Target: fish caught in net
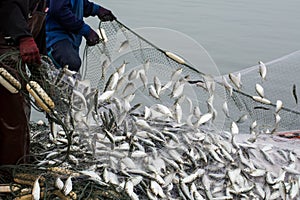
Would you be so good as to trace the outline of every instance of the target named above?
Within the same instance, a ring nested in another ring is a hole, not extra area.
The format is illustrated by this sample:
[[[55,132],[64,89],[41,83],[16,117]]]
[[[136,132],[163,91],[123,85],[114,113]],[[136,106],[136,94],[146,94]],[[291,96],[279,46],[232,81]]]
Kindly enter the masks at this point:
[[[33,125],[32,140],[32,153],[36,159],[31,165],[13,167],[14,178],[19,178],[21,173],[34,174],[30,186],[15,182],[28,190],[26,194],[32,195],[37,193],[33,186],[37,181],[44,192],[42,198],[74,198],[74,192],[77,199],[174,199],[299,199],[300,174],[298,142],[276,136],[277,131],[299,129],[293,119],[297,120],[297,81],[280,82],[281,70],[291,73],[300,61],[300,57],[298,52],[274,61],[239,72],[217,77],[202,73],[195,68],[185,59],[169,51],[162,50],[146,40],[118,21],[100,23],[99,30],[102,42],[94,47],[86,47],[81,75],[82,79],[66,79],[73,83],[71,88],[58,86],[72,91],[69,99],[68,115],[63,114],[63,118],[69,119],[62,124],[53,125],[52,133],[48,130],[48,126]],[[63,126],[71,127],[72,135],[67,133]],[[22,196],[19,189],[12,197]],[[68,155],[66,159],[60,155]]]
[[[91,85],[99,89],[100,93],[99,102],[99,115],[95,117],[96,124],[102,126],[102,132],[98,129],[91,129],[87,138],[93,138],[91,148],[96,159],[102,162],[103,156],[109,156],[107,168],[118,174],[123,173],[142,177],[148,181],[141,192],[138,188],[128,193],[135,200],[135,193],[150,198],[180,197],[185,199],[202,198],[219,198],[238,199],[243,197],[266,198],[277,196],[284,198],[288,196],[294,199],[299,193],[293,192],[291,178],[299,185],[298,174],[296,179],[292,178],[299,169],[299,163],[289,160],[283,150],[294,156],[297,149],[285,147],[284,143],[291,144],[289,140],[274,138],[279,131],[299,130],[297,121],[299,114],[297,107],[297,79],[295,71],[300,60],[299,51],[277,60],[265,64],[260,61],[258,65],[240,72],[231,73],[223,76],[215,77],[202,73],[197,70],[185,60],[168,51],[162,50],[137,34],[121,23],[116,21],[111,23],[100,23],[99,32],[103,39],[102,43],[94,47],[86,47],[85,52],[85,61],[82,74],[87,79],[91,80]],[[133,163],[130,167],[125,164],[125,172],[117,167],[124,156],[134,159]],[[150,176],[166,177],[173,176],[172,184],[169,191],[164,183]],[[282,70],[290,74],[285,77],[296,77],[293,81],[282,81]],[[279,187],[268,192],[262,192],[260,187],[268,187],[273,184]],[[161,193],[160,187],[151,186],[153,178],[163,188]],[[266,145],[262,142],[269,137],[264,134],[269,134],[270,140]],[[166,165],[167,170],[159,168],[159,164]],[[103,141],[99,142],[99,136],[107,140],[108,144]],[[290,189],[283,189],[282,184],[289,185]],[[244,134],[245,140],[238,137],[239,133]],[[230,142],[230,148],[223,149]],[[118,154],[128,150],[128,154]],[[119,176],[118,181],[125,180]],[[205,173],[198,169],[206,169]],[[290,169],[296,170],[294,175]],[[240,180],[234,180],[236,175]],[[192,182],[186,182],[190,177]],[[285,157],[281,159],[279,153]],[[273,182],[272,177],[278,181]],[[136,170],[127,169],[131,167]],[[154,190],[149,191],[149,187]],[[197,161],[192,159],[196,157]]]

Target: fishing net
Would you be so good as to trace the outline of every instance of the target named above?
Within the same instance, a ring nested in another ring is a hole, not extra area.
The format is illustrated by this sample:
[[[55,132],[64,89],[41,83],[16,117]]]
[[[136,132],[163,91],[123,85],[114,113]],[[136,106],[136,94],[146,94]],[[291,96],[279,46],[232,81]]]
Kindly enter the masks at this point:
[[[15,82],[21,83],[16,89],[16,93],[21,93],[31,104],[37,111],[45,113],[46,116],[50,124],[58,124],[65,132],[68,143],[71,143],[72,127],[70,124],[71,100],[74,84],[76,78],[66,73],[67,69],[56,69],[51,61],[47,57],[43,56],[40,65],[25,65],[23,64],[18,51],[11,51],[13,52],[8,52],[2,55],[0,59],[1,66],[10,74],[18,77],[15,77]],[[68,158],[67,157],[69,149],[65,155],[61,154],[60,156]],[[8,80],[4,73],[2,73],[2,78]],[[34,159],[38,157],[34,154]]]
[[[258,66],[228,75],[214,77],[199,71],[188,61],[156,46],[117,21],[100,24],[99,29],[103,42],[93,47],[86,47],[82,72],[84,78],[91,80],[91,86],[99,89],[99,104],[96,108],[98,114],[93,116],[96,124],[89,126],[86,136],[86,146],[91,150],[96,163],[102,163],[96,170],[104,170],[109,176],[103,175],[104,181],[120,185],[132,199],[146,198],[155,199],[173,198],[192,199],[242,199],[297,198],[299,179],[299,162],[294,160],[297,151],[290,141],[273,137],[277,131],[298,129],[296,121],[298,112],[295,106],[297,99],[296,83],[286,82],[286,85],[278,81],[282,74],[282,68],[292,72],[299,61],[299,57],[296,53],[270,63],[266,63],[267,75],[265,79],[260,75],[262,68]],[[258,83],[264,90],[256,89]],[[280,105],[277,100],[282,100],[284,107]],[[291,144],[290,149],[283,144]],[[237,135],[244,132],[245,136]],[[285,89],[292,87],[292,91]],[[286,98],[280,95],[287,94]]]
[[[94,47],[86,47],[84,58],[85,61],[82,70],[83,78],[91,80],[91,86],[98,88],[100,92],[104,92],[109,78],[122,64],[126,66],[125,76],[130,75],[132,77],[126,80],[120,78],[116,92],[120,97],[124,97],[134,91],[136,96],[134,103],[141,103],[145,106],[149,106],[163,102],[167,107],[171,107],[180,100],[185,118],[187,118],[190,112],[199,106],[201,113],[211,112],[214,113],[214,119],[212,125],[216,128],[223,130],[230,130],[230,124],[232,121],[237,122],[242,133],[249,133],[252,124],[257,123],[255,127],[257,132],[264,132],[294,130],[299,128],[297,124],[299,113],[297,94],[297,66],[299,63],[299,52],[297,52],[266,64],[267,72],[266,81],[261,77],[259,71],[259,65],[232,74],[236,75],[240,73],[242,88],[237,88],[231,81],[228,75],[218,76],[210,76],[198,70],[196,66],[181,58],[175,59],[168,55],[168,51],[161,49],[133,31],[120,22],[114,22],[110,23],[100,23],[99,28],[101,34],[105,41]],[[172,98],[171,92],[173,85],[168,88],[157,98],[151,96],[149,87],[154,84],[154,77],[158,78],[163,86],[168,85],[173,73],[182,68],[182,72],[179,76],[189,84],[185,84],[183,93],[178,96],[181,98]],[[265,92],[264,97],[272,102],[266,104],[253,99],[253,96],[259,96],[255,89],[257,83],[262,86]],[[276,122],[276,114],[275,112],[277,100],[281,100],[284,106],[278,114],[281,118],[280,122]],[[231,114],[224,114],[223,104],[226,102]],[[223,78],[232,86],[233,93],[225,87]],[[141,80],[141,74],[146,74],[147,79],[145,86],[145,81]],[[288,78],[282,79],[284,73],[288,77],[293,77],[293,79]],[[207,101],[212,99],[212,103]]]
[[[33,183],[38,179],[43,192],[41,198],[48,199],[63,198],[80,199],[239,199],[267,199],[286,198],[295,199],[299,197],[300,172],[297,145],[285,139],[264,134],[270,132],[298,129],[292,120],[297,119],[297,82],[279,82],[283,70],[296,74],[294,67],[298,65],[299,59],[298,52],[272,62],[266,63],[268,73],[264,81],[259,74],[259,66],[231,74],[242,77],[234,84],[227,75],[217,76],[202,73],[187,60],[169,51],[162,50],[118,21],[99,23],[99,34],[103,41],[94,47],[86,46],[81,74],[83,79],[78,80],[77,75],[53,68],[51,62],[43,61],[46,70],[39,73],[28,72],[28,78],[24,76],[24,80],[29,81],[33,77],[45,89],[56,105],[49,115],[59,126],[53,126],[51,134],[48,126],[32,124],[31,150],[34,160],[30,165],[8,167],[12,171],[14,184],[10,185],[10,190],[15,192],[6,198],[31,196]],[[264,95],[256,93],[255,86],[258,82],[264,89]],[[281,100],[284,106],[280,107],[276,100]],[[68,182],[72,180],[72,193]],[[229,110],[223,109],[226,101]],[[253,99],[259,95],[264,97]],[[19,175],[28,174],[24,178]],[[14,191],[11,186],[17,186]],[[224,81],[229,82],[230,88]]]
[[[225,90],[220,89],[217,94],[212,92],[215,90],[215,83],[212,76],[204,74],[195,68],[189,61],[182,58],[174,53],[161,49],[145,39],[130,29],[120,22],[112,22],[110,23],[100,23],[99,30],[100,34],[105,41],[93,47],[85,47],[84,58],[82,72],[83,78],[91,81],[91,86],[98,88],[100,93],[107,91],[108,82],[114,72],[122,70],[121,67],[125,68],[124,74],[120,77],[114,94],[122,98],[134,92],[136,96],[132,103],[135,104],[141,103],[145,106],[151,106],[162,102],[166,107],[171,107],[179,102],[182,106],[184,118],[187,118],[190,112],[195,109],[199,109],[202,114],[210,111],[214,113],[214,124],[209,124],[222,129],[224,122],[224,115],[220,112],[218,116],[216,111],[221,109],[220,105],[225,99]],[[153,90],[152,86],[155,87],[155,79],[158,80],[162,90],[156,91],[153,97]],[[209,106],[206,100],[210,98],[215,100],[210,102]],[[159,93],[159,97],[155,96],[157,92]],[[173,93],[175,89],[175,96]]]
[[[299,130],[299,109],[297,93],[297,86],[299,85],[299,81],[297,77],[299,73],[298,67],[300,63],[299,55],[300,51],[298,51],[291,54],[267,63],[265,63],[267,71],[267,74],[265,80],[260,76],[260,66],[258,65],[233,73],[236,74],[241,73],[242,86],[240,90],[236,89],[231,97],[227,91],[227,100],[231,118],[234,120],[238,120],[244,114],[248,116],[250,120],[246,120],[244,124],[239,126],[244,130],[241,132],[249,132],[249,128],[254,121],[256,121],[258,125],[257,127],[258,131],[266,132],[270,132],[275,129],[276,132]],[[256,84],[260,84],[264,90],[264,97],[270,101],[270,105],[253,100],[253,96],[259,96],[256,90]],[[278,113],[280,117],[280,121],[276,124],[276,105],[278,100],[283,101],[283,106]],[[228,75],[225,75],[226,79],[229,81]]]
[[[1,55],[0,60],[0,67],[6,70],[1,70],[1,79],[15,86],[6,86],[14,93],[22,93],[36,110],[45,114],[48,120],[48,124],[44,123],[39,125],[30,123],[31,131],[30,155],[25,155],[29,157],[30,164],[8,165],[10,166],[0,166],[0,199],[32,199],[36,189],[35,182],[38,182],[39,188],[38,196],[42,199],[86,199],[90,198],[121,199],[128,199],[126,194],[122,190],[117,191],[115,186],[107,184],[98,180],[92,180],[88,170],[80,172],[77,170],[86,169],[86,165],[79,167],[74,167],[79,164],[78,159],[93,159],[85,150],[78,147],[80,141],[77,139],[80,126],[76,126],[77,132],[73,135],[75,121],[73,111],[77,111],[81,109],[78,105],[82,104],[80,97],[72,94],[78,92],[83,93],[87,86],[85,82],[80,80],[80,75],[67,69],[57,69],[47,57],[42,57],[41,64],[32,66],[22,64],[18,50]],[[61,182],[60,186],[56,185],[58,177]],[[28,89],[29,85],[34,89],[34,93]],[[20,88],[19,86],[16,82],[21,83]],[[6,74],[12,75],[12,78]],[[77,158],[73,156],[75,154]]]
[[[1,65],[5,69],[11,74],[19,74],[16,80],[24,84],[17,89],[17,90],[28,98],[32,106],[39,111],[47,113],[49,119],[55,120],[58,123],[62,125],[65,124],[61,121],[66,116],[70,109],[70,97],[72,93],[72,89],[74,85],[71,81],[67,74],[66,76],[65,70],[60,70],[56,69],[50,60],[46,57],[42,57],[41,64],[39,65],[24,65],[22,62],[18,51],[13,51],[2,55],[0,59]],[[42,89],[36,92],[38,97],[40,101],[34,98],[34,95],[28,95],[31,94],[28,89],[30,85],[30,89],[37,89],[41,88]],[[33,87],[38,84],[39,88]]]

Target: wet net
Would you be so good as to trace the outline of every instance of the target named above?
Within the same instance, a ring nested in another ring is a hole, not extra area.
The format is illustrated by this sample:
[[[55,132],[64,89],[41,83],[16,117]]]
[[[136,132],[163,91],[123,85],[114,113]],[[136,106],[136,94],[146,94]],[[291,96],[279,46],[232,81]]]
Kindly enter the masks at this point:
[[[239,72],[235,72],[230,74],[236,77],[240,76],[238,81],[241,86],[236,87],[235,83],[230,80],[229,74],[221,76],[212,76],[199,71],[197,67],[180,57],[175,58],[169,55],[167,50],[163,50],[153,44],[127,27],[123,24],[119,22],[114,22],[110,23],[100,23],[99,30],[105,41],[94,47],[86,47],[85,51],[84,60],[85,60],[82,72],[84,78],[91,80],[91,86],[98,88],[101,93],[107,90],[106,85],[111,75],[120,69],[123,65],[126,69],[123,76],[120,75],[115,93],[120,97],[124,97],[134,91],[136,97],[134,103],[141,103],[145,106],[150,106],[162,102],[168,107],[174,106],[179,101],[184,110],[184,116],[188,119],[190,112],[200,110],[201,114],[209,112],[213,114],[212,126],[222,130],[230,130],[232,121],[237,122],[242,133],[250,133],[254,125],[256,132],[275,132],[299,129],[298,125],[299,113],[297,91],[297,67],[299,63],[299,51],[274,61],[265,64],[267,73],[266,77],[262,77],[260,73],[260,65],[254,66]],[[183,87],[183,92],[178,95],[172,95],[176,80],[171,85],[172,77],[176,72],[182,71],[179,75],[180,83],[186,83]],[[163,90],[159,95],[155,97],[151,94],[156,78],[160,80]],[[276,112],[277,99],[284,103],[280,109],[280,113]],[[287,75],[283,77],[294,77],[293,79],[283,80],[282,74]],[[225,101],[230,112],[224,111],[224,105]],[[264,94],[260,94],[256,91],[256,87],[261,87],[257,90],[263,90]],[[195,122],[194,117],[191,122]],[[263,102],[267,100],[271,102]]]
[[[8,52],[2,55],[0,59],[1,75],[2,85],[11,88],[12,93],[18,93],[23,96],[31,105],[36,110],[44,113],[48,120],[49,124],[58,124],[65,132],[68,143],[71,143],[71,137],[73,128],[71,124],[71,101],[73,89],[75,85],[75,77],[66,73],[66,69],[56,69],[50,60],[46,57],[42,57],[41,64],[39,65],[25,65],[22,62],[18,51],[11,51],[13,52]],[[59,155],[66,159],[69,149],[66,154]],[[34,154],[33,160],[37,158]],[[37,147],[38,150],[41,147]]]
[[[26,65],[22,62],[18,51],[11,51],[0,56],[0,72],[1,84],[5,87],[12,93],[24,96],[34,109],[45,114],[48,121],[38,125],[35,123],[30,123],[31,131],[30,154],[25,156],[27,156],[30,164],[7,165],[0,165],[0,199],[83,199],[94,198],[117,199],[128,199],[126,194],[122,191],[116,191],[115,186],[107,184],[96,179],[92,181],[90,171],[84,171],[80,172],[77,170],[86,169],[87,164],[80,167],[74,167],[79,164],[78,158],[87,159],[92,157],[80,152],[86,150],[74,145],[78,145],[78,131],[73,135],[76,118],[72,112],[80,110],[78,101],[82,103],[80,97],[73,94],[79,91],[82,93],[86,86],[84,81],[81,82],[80,75],[67,69],[57,69],[51,61],[46,57],[42,57],[41,65]],[[77,151],[76,158],[73,153]]]
[[[244,128],[244,132],[249,132],[252,122],[257,121],[257,131],[268,132],[276,131],[277,132],[299,130],[299,118],[298,89],[299,81],[297,77],[299,73],[298,67],[300,63],[299,55],[300,51],[298,51],[291,54],[267,63],[265,63],[267,73],[265,79],[262,79],[260,72],[260,64],[234,73],[235,74],[241,73],[241,79],[242,85],[240,91],[236,88],[231,97],[227,92],[227,101],[231,116],[233,120],[237,120],[245,114],[250,118],[241,126]],[[253,96],[259,96],[259,92],[257,90],[257,84],[262,86],[264,93],[264,98],[270,101],[265,103],[253,100]],[[282,106],[280,110],[280,100],[282,102]],[[229,81],[228,75],[226,75],[227,80]]]
[[[65,72],[65,69],[61,70],[56,69],[50,60],[46,56],[42,57],[41,64],[39,65],[36,64],[32,65],[25,65],[22,62],[18,51],[14,51],[3,54],[0,59],[2,69],[5,69],[6,72],[12,75],[18,77],[15,77],[15,81],[20,83],[21,85],[17,87],[13,86],[16,90],[15,93],[19,92],[23,95],[27,97],[33,107],[38,111],[47,113],[48,117],[60,124],[63,124],[63,122],[57,122],[63,119],[68,113],[70,109],[70,99],[72,92],[74,84]],[[35,99],[33,94],[29,91],[34,90],[39,99]],[[1,73],[3,79],[8,80],[4,73]]]
[[[297,81],[282,81],[282,71],[296,75],[297,66],[300,61],[298,52],[265,64],[266,68],[258,66],[223,76],[214,76],[203,73],[185,59],[170,51],[161,49],[134,32],[123,24],[117,21],[99,23],[99,34],[103,41],[95,46],[85,48],[82,71],[82,79],[55,69],[48,61],[42,64],[49,67],[40,76],[29,73],[42,86],[57,105],[50,113],[53,119],[59,119],[50,132],[48,126],[32,125],[31,150],[34,159],[32,164],[8,167],[13,173],[13,184],[9,185],[10,194],[7,199],[18,197],[30,197],[37,193],[33,186],[37,179],[41,188],[41,198],[48,199],[191,199],[277,199],[295,199],[299,197],[300,172],[298,144],[276,136],[276,131],[296,130],[298,116]],[[282,100],[282,105],[276,100]]]

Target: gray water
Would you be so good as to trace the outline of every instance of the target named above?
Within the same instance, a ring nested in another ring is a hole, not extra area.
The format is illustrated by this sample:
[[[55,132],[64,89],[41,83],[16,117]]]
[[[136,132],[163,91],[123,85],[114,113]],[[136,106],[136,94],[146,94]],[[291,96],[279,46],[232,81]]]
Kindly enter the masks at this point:
[[[132,0],[128,1],[122,0],[96,0],[94,1],[113,11],[113,12],[122,23],[133,29],[148,27],[154,27],[171,29],[182,33],[192,38],[200,44],[209,54],[217,66],[221,74],[237,71],[257,64],[259,60],[267,62],[278,58],[300,49],[300,14],[299,10],[300,4],[300,0],[287,0],[283,1],[275,0],[266,0],[262,1],[256,0],[249,1],[243,0],[229,0],[225,1],[217,0],[154,0],[150,1],[140,0]],[[95,29],[99,21],[95,18],[89,18],[85,21]],[[32,116],[33,121],[43,117],[42,114],[34,112]]]
[[[267,62],[300,49],[300,11],[300,0],[287,0],[283,1],[277,0],[254,0],[250,1],[244,0],[156,0],[149,1],[143,0],[97,0],[95,1],[112,10],[119,20],[131,28],[152,27],[159,27],[172,29],[183,33],[193,38],[207,50],[217,65],[221,73],[227,73],[255,65],[260,60]]]

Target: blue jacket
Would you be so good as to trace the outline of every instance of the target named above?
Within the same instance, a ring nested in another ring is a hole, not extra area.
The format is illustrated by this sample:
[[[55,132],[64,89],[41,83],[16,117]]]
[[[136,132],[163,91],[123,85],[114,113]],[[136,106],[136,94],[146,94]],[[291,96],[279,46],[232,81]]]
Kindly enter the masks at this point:
[[[94,16],[96,15],[98,10],[100,6],[91,2],[87,0],[47,0],[48,12],[46,18],[46,40],[47,48],[51,47],[52,45],[61,40],[66,39],[73,43],[74,47],[78,49],[80,45],[82,40],[82,36],[88,35],[91,29],[89,25],[88,25],[83,21],[83,17]]]

